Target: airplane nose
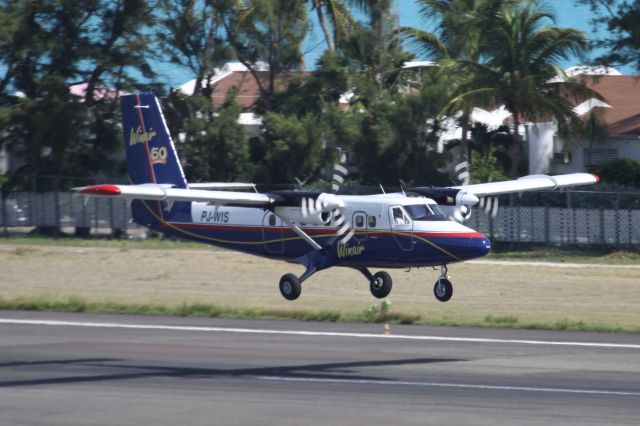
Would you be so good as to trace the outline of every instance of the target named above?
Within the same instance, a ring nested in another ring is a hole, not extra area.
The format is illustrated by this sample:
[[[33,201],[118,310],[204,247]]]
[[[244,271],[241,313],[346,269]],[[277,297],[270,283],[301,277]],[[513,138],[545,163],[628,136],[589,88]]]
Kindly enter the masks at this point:
[[[490,251],[491,247],[491,243],[489,239],[485,237],[481,238],[475,238],[470,241],[470,251],[472,255],[469,257],[472,258],[481,257],[487,255]]]

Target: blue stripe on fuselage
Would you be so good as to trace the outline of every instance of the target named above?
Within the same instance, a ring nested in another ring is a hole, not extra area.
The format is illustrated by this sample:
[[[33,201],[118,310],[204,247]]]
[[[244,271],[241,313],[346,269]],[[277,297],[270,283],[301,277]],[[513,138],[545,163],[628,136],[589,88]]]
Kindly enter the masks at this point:
[[[452,236],[441,237],[407,233],[393,233],[389,231],[377,231],[359,232],[347,243],[346,248],[340,252],[333,229],[328,229],[319,234],[310,232],[312,237],[321,245],[334,243],[326,249],[328,254],[336,257],[336,265],[351,266],[390,267],[423,266],[435,266],[447,263],[471,259],[487,254],[490,248],[489,240],[485,238],[456,237]],[[209,225],[189,223],[164,223],[157,229],[168,235],[199,241],[252,254],[273,258],[292,261],[302,256],[311,249],[307,243],[290,229],[255,226],[237,226]],[[409,251],[401,247],[412,247]],[[318,231],[317,227],[308,231]]]

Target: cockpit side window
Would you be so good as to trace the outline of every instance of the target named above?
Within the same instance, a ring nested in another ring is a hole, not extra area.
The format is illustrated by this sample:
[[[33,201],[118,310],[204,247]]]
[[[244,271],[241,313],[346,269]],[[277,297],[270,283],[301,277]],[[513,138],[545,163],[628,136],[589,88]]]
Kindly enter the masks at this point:
[[[442,211],[437,204],[420,204],[416,205],[410,205],[404,206],[411,218],[415,221],[435,221],[448,220],[446,216]]]
[[[410,224],[410,220],[404,215],[403,210],[401,207],[394,207],[392,210],[393,217],[393,221],[394,225],[397,225]]]

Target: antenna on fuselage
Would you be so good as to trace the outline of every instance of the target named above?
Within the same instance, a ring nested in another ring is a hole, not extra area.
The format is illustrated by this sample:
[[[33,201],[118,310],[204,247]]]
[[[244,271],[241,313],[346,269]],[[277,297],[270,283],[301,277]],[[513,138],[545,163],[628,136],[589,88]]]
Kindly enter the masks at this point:
[[[386,193],[381,183],[380,185],[379,185],[384,195],[385,194],[386,196]]]
[[[404,189],[405,183],[402,179],[399,180],[400,184],[401,190],[404,196],[406,197],[406,194]]]

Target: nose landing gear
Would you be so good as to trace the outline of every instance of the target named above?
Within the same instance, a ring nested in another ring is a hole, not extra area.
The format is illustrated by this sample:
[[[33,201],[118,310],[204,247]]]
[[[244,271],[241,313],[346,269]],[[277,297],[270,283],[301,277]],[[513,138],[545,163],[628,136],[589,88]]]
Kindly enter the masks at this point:
[[[453,292],[453,288],[452,284],[449,280],[448,269],[446,265],[442,265],[439,279],[436,282],[434,286],[434,294],[437,300],[441,302],[446,302],[452,298]]]

